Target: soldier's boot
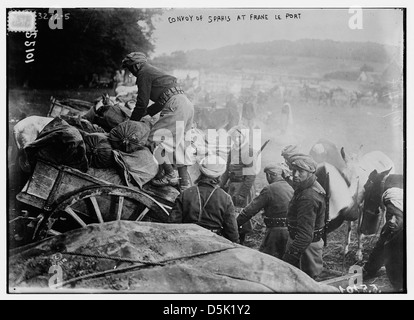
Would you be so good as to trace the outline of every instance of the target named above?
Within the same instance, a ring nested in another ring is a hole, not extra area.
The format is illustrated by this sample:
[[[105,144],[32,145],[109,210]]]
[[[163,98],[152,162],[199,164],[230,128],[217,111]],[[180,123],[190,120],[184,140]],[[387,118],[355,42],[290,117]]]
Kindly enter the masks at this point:
[[[176,172],[171,164],[163,163],[160,167],[161,170],[161,166],[162,167],[164,174],[157,174],[157,175],[151,182],[152,185],[158,187],[170,185],[173,186],[177,186],[179,183],[179,178]],[[163,172],[159,169],[159,173]]]

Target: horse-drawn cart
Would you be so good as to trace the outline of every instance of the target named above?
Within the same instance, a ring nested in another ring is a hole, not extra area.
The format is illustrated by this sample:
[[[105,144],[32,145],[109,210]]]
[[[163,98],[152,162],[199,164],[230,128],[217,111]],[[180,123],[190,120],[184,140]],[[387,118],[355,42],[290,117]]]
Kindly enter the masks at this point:
[[[41,213],[37,219],[32,241],[35,241],[94,223],[102,223],[117,220],[149,221],[164,222],[168,221],[169,213],[167,209],[171,207],[171,200],[163,199],[162,203],[149,194],[149,191],[145,191],[135,188],[112,184],[70,167],[53,164],[39,159],[31,176],[22,190],[17,196],[17,200],[41,210]]]
[[[19,202],[29,206],[25,214],[21,214],[19,209],[10,217],[9,228],[12,247],[18,246],[42,239],[48,236],[60,234],[70,230],[94,223],[101,223],[116,220],[142,220],[164,222],[168,220],[169,214],[179,193],[177,189],[171,186],[159,187],[155,188],[148,182],[140,188],[127,179],[124,173],[120,173],[126,168],[110,168],[114,171],[109,174],[96,174],[94,170],[85,173],[74,168],[62,165],[58,165],[44,160],[38,160],[27,182],[22,189],[18,188],[16,198]],[[52,96],[49,111],[47,117],[59,117],[63,116],[74,117],[82,116],[92,109],[95,103],[76,99],[57,99]],[[197,176],[197,168],[193,168],[193,175]]]

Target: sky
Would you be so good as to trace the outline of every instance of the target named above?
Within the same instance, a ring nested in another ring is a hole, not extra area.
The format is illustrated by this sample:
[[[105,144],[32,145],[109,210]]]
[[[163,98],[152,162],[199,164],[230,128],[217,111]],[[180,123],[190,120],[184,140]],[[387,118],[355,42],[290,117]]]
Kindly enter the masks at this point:
[[[185,51],[195,49],[213,49],[238,43],[265,42],[276,40],[323,39],[329,39],[339,41],[369,41],[398,46],[403,42],[403,12],[398,9],[364,9],[357,11],[353,8],[346,7],[339,9],[294,8],[290,9],[260,8],[250,6],[245,8],[225,8],[221,9],[207,8],[176,8],[168,9],[154,22],[156,29],[153,36],[156,47],[154,55],[168,54],[175,51]],[[188,17],[183,21],[179,21],[179,17]],[[267,20],[263,19],[267,15]],[[280,15],[280,20],[276,18]]]

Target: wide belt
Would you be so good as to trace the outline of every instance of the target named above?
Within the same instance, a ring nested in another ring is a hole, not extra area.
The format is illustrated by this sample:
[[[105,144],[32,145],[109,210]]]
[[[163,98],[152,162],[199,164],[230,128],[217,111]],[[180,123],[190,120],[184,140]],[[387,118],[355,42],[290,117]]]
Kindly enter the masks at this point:
[[[274,218],[264,217],[264,222],[267,228],[268,227],[287,227],[287,219],[285,218]]]
[[[164,106],[172,96],[180,94],[184,94],[184,91],[179,87],[171,87],[163,92],[159,97],[157,102],[158,102],[159,105]]]
[[[313,236],[312,242],[317,242],[322,239],[323,236],[325,232],[325,228],[324,227],[314,231]],[[288,224],[288,228],[289,236],[294,240],[297,234],[297,228]]]

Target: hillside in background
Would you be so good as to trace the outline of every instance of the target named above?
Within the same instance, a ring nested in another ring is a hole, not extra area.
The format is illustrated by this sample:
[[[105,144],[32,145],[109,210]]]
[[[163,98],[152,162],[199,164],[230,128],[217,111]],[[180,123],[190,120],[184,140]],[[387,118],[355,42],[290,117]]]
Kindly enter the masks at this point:
[[[306,39],[297,41],[281,40],[264,43],[253,43],[232,45],[212,50],[193,50],[185,52],[175,52],[168,56],[161,56],[153,60],[169,69],[179,68],[217,70],[236,70],[243,71],[250,70],[272,72],[289,75],[322,77],[326,74],[336,71],[358,72],[365,64],[375,72],[383,72],[392,61],[399,57],[399,48],[370,42],[342,42],[327,40]]]

